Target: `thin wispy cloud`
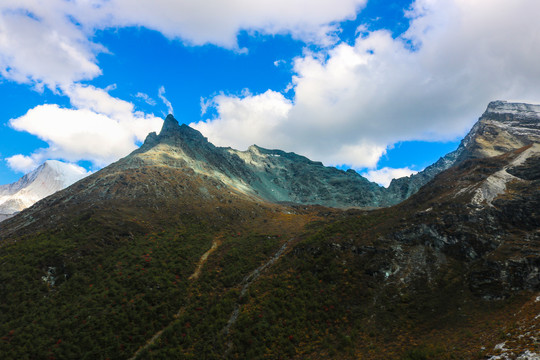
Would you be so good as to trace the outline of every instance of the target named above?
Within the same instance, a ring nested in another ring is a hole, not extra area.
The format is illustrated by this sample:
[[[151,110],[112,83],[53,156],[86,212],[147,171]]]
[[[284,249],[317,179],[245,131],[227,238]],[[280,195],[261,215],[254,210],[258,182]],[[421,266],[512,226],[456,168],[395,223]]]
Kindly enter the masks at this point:
[[[159,97],[167,107],[167,113],[169,114],[173,114],[173,109],[172,105],[168,99],[164,96],[165,92],[165,90],[164,86],[161,86],[158,91],[158,95]]]
[[[154,106],[156,105],[156,101],[149,96],[148,94],[140,92],[139,92],[134,96],[142,100],[149,105]]]

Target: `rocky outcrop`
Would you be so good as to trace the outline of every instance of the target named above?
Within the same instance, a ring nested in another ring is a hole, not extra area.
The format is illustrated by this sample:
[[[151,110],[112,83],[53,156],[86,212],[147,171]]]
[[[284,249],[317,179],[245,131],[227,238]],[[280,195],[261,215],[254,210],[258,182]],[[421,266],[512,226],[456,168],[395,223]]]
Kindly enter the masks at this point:
[[[497,156],[523,147],[535,143],[540,143],[540,105],[535,105],[502,101],[493,101],[488,105],[487,109],[460,144],[456,150],[446,155],[433,164],[417,174],[393,180],[387,190],[383,192],[382,204],[389,205],[396,204],[406,199],[415,193],[439,173],[462,161],[473,158],[479,158]]]
[[[494,101],[489,104],[486,110],[479,120],[473,127],[467,136],[463,140],[461,146],[465,149],[458,159],[460,161],[471,158],[477,158],[497,156],[533,143],[540,143],[540,105],[535,105],[519,103],[511,103],[503,101]]]
[[[467,279],[470,290],[479,296],[489,299],[503,298],[519,290],[540,290],[540,235],[537,231],[540,227],[540,174],[536,167],[540,160],[540,146],[533,144],[495,157],[468,159],[443,172],[408,200],[394,208],[405,216],[386,239],[405,245],[419,245],[426,246],[467,265],[468,269]]]

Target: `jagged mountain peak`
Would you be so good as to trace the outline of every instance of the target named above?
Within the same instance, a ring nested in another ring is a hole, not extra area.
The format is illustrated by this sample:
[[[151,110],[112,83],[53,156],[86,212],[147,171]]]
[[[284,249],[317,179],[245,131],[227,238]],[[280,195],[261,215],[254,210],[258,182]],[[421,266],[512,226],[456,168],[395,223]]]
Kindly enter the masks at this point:
[[[501,101],[493,101],[488,106],[486,110],[468,134],[463,140],[460,146],[464,150],[459,159],[459,161],[471,158],[479,158],[497,156],[501,155],[510,151],[516,150],[531,144],[540,142],[540,105]]]
[[[168,114],[163,123],[163,125],[159,134],[161,136],[166,136],[175,134],[179,132],[180,130],[180,125],[178,121],[176,120],[172,114]]]
[[[211,176],[241,188],[251,195],[257,195],[271,201],[280,201],[317,204],[340,207],[355,206],[387,206],[401,202],[416,192],[437,174],[466,159],[495,156],[518,149],[534,142],[540,142],[540,105],[535,105],[502,101],[493,101],[458,148],[418,174],[409,177],[394,180],[388,189],[381,189],[352,171],[347,173],[326,167],[321,163],[297,154],[280,150],[266,149],[253,144],[245,151],[215,147],[199,132],[186,125],[180,125],[172,115],[167,116],[160,134],[151,134],[146,141],[153,147],[159,144],[147,157],[150,161],[172,164],[171,155],[175,153],[175,166],[189,166],[197,172]],[[351,198],[350,194],[363,194],[357,198]],[[143,147],[140,151],[147,152],[148,148]]]
[[[54,193],[70,185],[83,178],[89,174],[86,170],[78,166],[54,160],[47,160],[37,168],[22,177],[15,183],[0,186],[0,221],[30,206],[41,199]]]
[[[194,143],[192,144],[209,144],[208,140],[197,130],[185,124],[180,124],[171,113],[165,119],[162,127],[158,135],[156,132],[151,132],[146,138],[143,145],[140,150],[145,151],[161,143],[178,146]]]
[[[206,189],[215,188],[216,193],[230,191],[241,197],[261,201],[307,204],[317,204],[334,207],[376,207],[393,205],[405,200],[441,172],[466,159],[497,156],[533,143],[540,143],[540,105],[494,101],[489,104],[487,109],[457,150],[447,155],[420,173],[393,181],[388,189],[383,189],[351,170],[347,172],[325,166],[321,163],[291,152],[266,149],[253,144],[245,151],[213,146],[199,131],[180,123],[171,114],[166,117],[159,135],[154,132],[148,135],[143,146],[111,167],[119,174],[124,171],[139,171],[143,168],[162,169],[176,173],[176,180],[187,176],[203,183]],[[116,196],[123,192],[132,197],[129,188],[118,186]],[[50,162],[43,167],[54,167],[56,163]],[[117,184],[126,184],[120,175]],[[113,193],[104,192],[103,197],[111,197]],[[97,180],[105,175],[96,175]],[[160,190],[162,194],[170,192]]]
[[[158,136],[160,138],[178,137],[183,139],[187,139],[206,140],[206,138],[198,131],[185,124],[180,124],[171,113],[165,119],[161,130]]]
[[[481,118],[490,118],[501,121],[513,119],[536,118],[540,118],[540,105],[505,101],[497,100],[489,103],[487,108]]]

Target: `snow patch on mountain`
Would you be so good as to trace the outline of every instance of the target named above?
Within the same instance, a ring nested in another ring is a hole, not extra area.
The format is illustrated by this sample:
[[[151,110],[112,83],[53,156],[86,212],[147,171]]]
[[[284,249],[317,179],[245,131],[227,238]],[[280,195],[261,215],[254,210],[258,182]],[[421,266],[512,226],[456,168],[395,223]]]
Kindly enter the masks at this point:
[[[504,101],[494,101],[489,104],[485,114],[483,115],[492,114],[505,114],[512,115],[515,117],[540,118],[540,105],[535,104],[517,103],[510,102]]]

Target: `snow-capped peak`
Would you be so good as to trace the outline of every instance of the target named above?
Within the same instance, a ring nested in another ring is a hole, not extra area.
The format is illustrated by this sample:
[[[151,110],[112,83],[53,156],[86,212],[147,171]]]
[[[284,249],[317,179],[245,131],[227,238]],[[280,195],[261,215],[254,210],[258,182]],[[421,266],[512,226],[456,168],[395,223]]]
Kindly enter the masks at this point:
[[[87,170],[75,164],[69,163],[65,163],[60,161],[54,160],[48,160],[42,165],[48,167],[58,174],[58,180],[62,181],[65,187],[69,186],[74,183],[90,174]]]
[[[19,212],[32,205],[39,200],[67,187],[90,174],[90,173],[80,166],[55,160],[48,160],[31,172],[25,175],[15,183],[0,186],[0,221],[12,214]]]

